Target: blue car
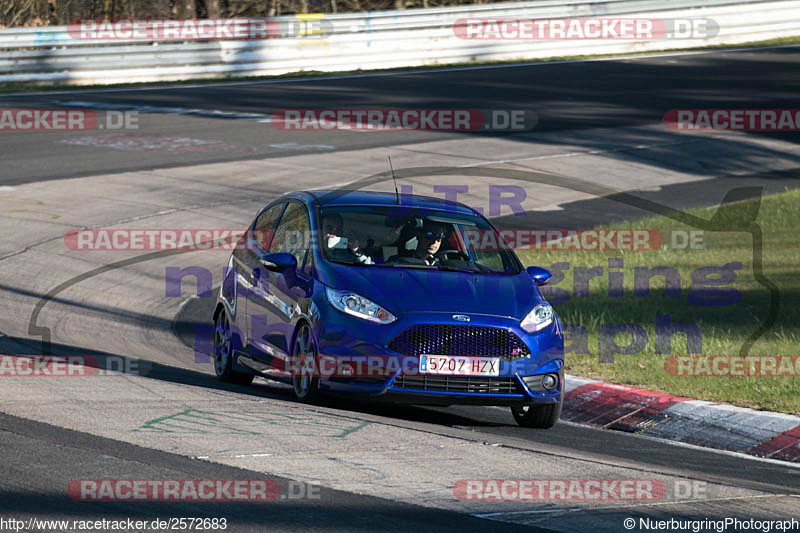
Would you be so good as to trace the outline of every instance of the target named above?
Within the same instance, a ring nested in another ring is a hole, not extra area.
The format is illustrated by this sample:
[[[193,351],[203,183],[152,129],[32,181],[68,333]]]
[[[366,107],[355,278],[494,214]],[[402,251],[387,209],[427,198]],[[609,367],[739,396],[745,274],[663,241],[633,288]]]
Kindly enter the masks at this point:
[[[562,323],[538,290],[551,276],[541,267],[524,268],[514,251],[503,246],[497,230],[479,213],[464,204],[424,196],[340,190],[297,192],[285,195],[260,210],[229,259],[214,311],[213,361],[216,374],[222,381],[249,385],[256,375],[291,384],[298,401],[318,402],[324,392],[354,395],[375,400],[444,406],[458,404],[509,406],[520,426],[551,428],[559,419],[564,395]]]

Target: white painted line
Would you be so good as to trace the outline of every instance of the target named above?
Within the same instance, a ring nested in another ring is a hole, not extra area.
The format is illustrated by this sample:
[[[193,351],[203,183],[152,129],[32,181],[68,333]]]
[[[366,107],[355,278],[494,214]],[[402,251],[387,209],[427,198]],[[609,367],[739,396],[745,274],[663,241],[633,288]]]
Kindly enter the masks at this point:
[[[630,508],[655,507],[657,506],[689,504],[732,501],[743,500],[749,500],[759,498],[790,497],[795,497],[795,495],[789,494],[762,494],[758,495],[736,496],[722,498],[717,498],[701,500],[694,499],[690,500],[677,500],[656,502],[650,503],[627,504],[603,507],[574,508],[520,511],[515,511],[484,513],[473,514],[472,516],[491,519],[497,516],[522,515],[543,514],[580,512],[595,512],[605,510],[614,510]]]
[[[480,518],[486,518],[491,519],[497,516],[504,516],[524,514],[526,515],[541,514],[562,514],[576,512],[584,512],[588,510],[578,507],[568,508],[552,509],[529,511],[518,511],[498,512],[474,514],[472,516]],[[593,511],[597,509],[587,509]]]
[[[535,207],[528,210],[533,211],[539,211],[543,212],[554,211],[562,211],[565,209],[561,205],[557,204],[549,204],[543,206]]]
[[[330,151],[336,149],[336,147],[332,145],[312,144],[306,145],[292,142],[292,143],[269,144],[269,146],[273,148],[281,149],[294,150],[326,150]]]
[[[323,76],[231,82],[194,83],[185,85],[166,85],[102,89],[79,89],[44,92],[23,92],[0,94],[0,98],[7,97],[39,97],[43,96],[73,94],[77,92],[90,93],[110,93],[169,90],[174,89],[187,89],[260,85],[267,85],[287,83],[298,83],[379,77],[385,77],[412,74],[445,73],[479,70],[485,70],[567,64],[609,61],[626,61],[657,58],[758,51],[800,47],[794,44],[769,46],[673,52],[614,57],[532,62],[492,65],[484,65],[431,69],[414,69],[386,72],[377,72],[361,74]]]
[[[0,192],[12,192],[16,190],[16,188],[12,186],[0,186]]]
[[[688,144],[711,140],[704,138],[695,138],[691,139],[664,143],[645,144],[609,149],[600,149],[570,152],[561,153],[510,159],[498,160],[488,160],[481,162],[461,166],[455,168],[466,168],[490,164],[502,164],[529,161],[550,159],[602,154],[624,152],[636,150],[644,150],[661,147]]]

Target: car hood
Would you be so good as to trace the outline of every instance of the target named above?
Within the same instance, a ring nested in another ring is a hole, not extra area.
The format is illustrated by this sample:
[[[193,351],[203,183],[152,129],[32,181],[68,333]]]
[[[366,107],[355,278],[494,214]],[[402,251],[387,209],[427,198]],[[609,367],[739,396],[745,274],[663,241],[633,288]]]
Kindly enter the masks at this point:
[[[350,290],[375,302],[395,314],[418,312],[436,312],[493,315],[522,319],[535,305],[543,300],[528,273],[524,270],[518,275],[475,274],[422,269],[347,266],[329,263],[327,268],[320,272],[320,281],[330,287],[340,290]]]

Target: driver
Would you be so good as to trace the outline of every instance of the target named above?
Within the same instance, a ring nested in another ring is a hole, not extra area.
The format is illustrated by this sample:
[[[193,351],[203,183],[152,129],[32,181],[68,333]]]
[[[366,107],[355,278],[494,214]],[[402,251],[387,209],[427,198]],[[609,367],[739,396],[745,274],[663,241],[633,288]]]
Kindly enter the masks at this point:
[[[425,221],[422,228],[418,231],[417,238],[417,247],[415,253],[415,257],[424,261],[427,266],[434,266],[439,264],[439,259],[436,255],[440,248],[445,234],[443,226],[433,222]]]

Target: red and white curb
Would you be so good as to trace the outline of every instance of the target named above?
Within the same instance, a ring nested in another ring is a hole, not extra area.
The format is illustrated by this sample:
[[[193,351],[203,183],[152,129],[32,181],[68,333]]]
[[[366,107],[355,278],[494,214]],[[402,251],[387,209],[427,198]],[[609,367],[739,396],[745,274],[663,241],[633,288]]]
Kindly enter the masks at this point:
[[[560,418],[567,421],[634,433],[717,449],[739,452],[761,457],[800,463],[800,417],[786,414],[767,412],[698,400],[626,386],[607,383],[575,376],[567,376],[564,409]]]

